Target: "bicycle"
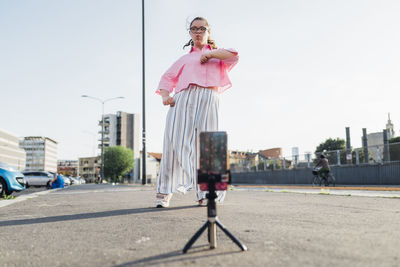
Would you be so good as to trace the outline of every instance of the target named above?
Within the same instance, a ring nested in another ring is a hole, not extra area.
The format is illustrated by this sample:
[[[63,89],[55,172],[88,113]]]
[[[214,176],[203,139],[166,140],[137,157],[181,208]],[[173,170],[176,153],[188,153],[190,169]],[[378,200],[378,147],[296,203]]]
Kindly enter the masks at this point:
[[[320,168],[314,168],[312,171],[313,175],[312,184],[312,186],[328,186],[330,185],[335,186],[336,184],[336,180],[332,173],[330,172],[322,174],[322,177],[320,176],[318,171],[319,171]]]

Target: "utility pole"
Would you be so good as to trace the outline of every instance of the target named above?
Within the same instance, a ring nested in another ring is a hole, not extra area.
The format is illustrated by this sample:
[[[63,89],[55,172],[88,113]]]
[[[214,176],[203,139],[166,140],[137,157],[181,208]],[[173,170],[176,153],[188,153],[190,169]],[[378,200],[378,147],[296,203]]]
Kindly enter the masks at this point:
[[[143,122],[142,131],[142,184],[145,185],[146,183],[146,160],[147,156],[146,151],[146,140],[145,107],[145,17],[144,0],[142,0],[142,118]]]

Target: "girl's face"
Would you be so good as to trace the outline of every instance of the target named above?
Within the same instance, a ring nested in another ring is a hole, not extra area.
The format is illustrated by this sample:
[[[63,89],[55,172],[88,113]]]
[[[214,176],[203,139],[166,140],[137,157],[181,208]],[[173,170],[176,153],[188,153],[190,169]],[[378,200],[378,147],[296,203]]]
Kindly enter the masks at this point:
[[[208,26],[206,26],[206,22],[202,20],[196,20],[191,24],[190,31],[190,35],[193,41],[195,46],[203,46],[207,44],[207,42],[209,35]]]

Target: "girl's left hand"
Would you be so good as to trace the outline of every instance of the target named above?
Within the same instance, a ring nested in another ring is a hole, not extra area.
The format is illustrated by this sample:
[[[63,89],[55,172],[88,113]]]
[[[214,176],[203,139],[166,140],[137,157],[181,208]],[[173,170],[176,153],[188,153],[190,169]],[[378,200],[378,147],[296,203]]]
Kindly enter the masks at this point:
[[[211,52],[209,52],[202,54],[202,55],[200,59],[200,61],[202,64],[207,62],[208,60],[212,58],[212,56]]]

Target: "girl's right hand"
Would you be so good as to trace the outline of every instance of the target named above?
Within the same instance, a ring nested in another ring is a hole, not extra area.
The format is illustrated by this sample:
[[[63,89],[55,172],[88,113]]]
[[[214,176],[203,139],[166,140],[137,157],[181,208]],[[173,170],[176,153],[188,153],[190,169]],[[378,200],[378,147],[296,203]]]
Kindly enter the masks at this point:
[[[163,105],[170,105],[170,107],[174,107],[175,103],[174,99],[172,97],[168,96],[164,96],[163,98],[162,96]]]

